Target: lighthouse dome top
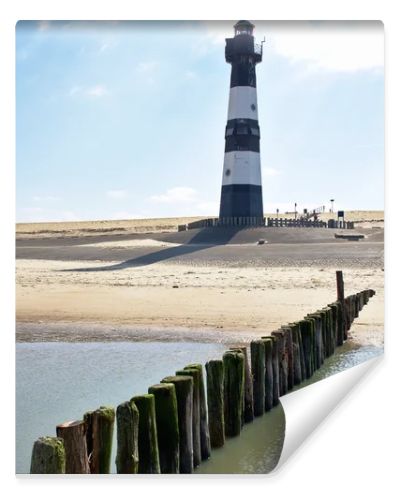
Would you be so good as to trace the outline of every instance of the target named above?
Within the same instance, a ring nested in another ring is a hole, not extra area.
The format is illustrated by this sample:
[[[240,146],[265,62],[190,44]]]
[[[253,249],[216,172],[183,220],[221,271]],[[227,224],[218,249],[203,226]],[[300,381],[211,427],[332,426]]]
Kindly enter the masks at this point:
[[[234,26],[234,31],[235,35],[243,35],[243,34],[247,35],[251,35],[253,34],[254,24],[246,20],[239,20]]]

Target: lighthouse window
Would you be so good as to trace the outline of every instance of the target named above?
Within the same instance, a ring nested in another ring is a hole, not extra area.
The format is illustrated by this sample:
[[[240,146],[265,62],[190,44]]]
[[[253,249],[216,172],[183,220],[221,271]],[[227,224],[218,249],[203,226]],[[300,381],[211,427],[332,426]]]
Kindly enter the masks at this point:
[[[227,128],[226,133],[227,136],[233,135],[233,130],[235,129],[231,128]]]
[[[259,136],[259,130],[257,128],[251,127],[251,134],[257,136]]]
[[[238,128],[237,126],[237,135],[246,135],[247,133],[247,127],[243,126],[239,126]]]

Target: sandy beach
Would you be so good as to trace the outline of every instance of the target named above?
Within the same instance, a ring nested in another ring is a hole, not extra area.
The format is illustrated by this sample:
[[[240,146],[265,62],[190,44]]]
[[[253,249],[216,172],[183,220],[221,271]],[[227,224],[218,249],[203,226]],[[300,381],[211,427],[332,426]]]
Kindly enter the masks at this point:
[[[31,226],[31,235],[26,239],[26,224],[22,234],[17,232],[17,262],[16,277],[17,299],[17,341],[166,340],[186,340],[208,342],[248,341],[291,321],[295,321],[334,300],[336,293],[335,270],[343,269],[346,295],[367,288],[374,288],[377,293],[353,325],[351,335],[357,343],[383,345],[384,304],[383,231],[375,220],[383,218],[383,213],[366,213],[358,231],[364,231],[366,240],[358,242],[337,242],[330,232],[326,241],[319,236],[307,243],[278,243],[283,234],[278,227],[266,235],[276,243],[258,245],[250,239],[242,244],[228,243],[224,245],[189,245],[167,240],[158,220],[153,233],[128,235],[116,240],[105,234],[99,240],[87,235],[77,224],[73,238],[48,233],[55,227]],[[304,236],[298,231],[299,242]]]

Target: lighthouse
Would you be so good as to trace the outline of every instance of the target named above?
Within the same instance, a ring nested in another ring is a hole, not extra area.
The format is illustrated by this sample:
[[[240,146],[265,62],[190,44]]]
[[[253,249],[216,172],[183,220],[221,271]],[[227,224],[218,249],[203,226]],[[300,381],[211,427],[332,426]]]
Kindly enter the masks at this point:
[[[227,123],[225,131],[225,147],[222,182],[219,219],[222,224],[240,223],[244,225],[264,225],[263,210],[260,153],[260,130],[258,122],[258,114],[256,80],[256,65],[262,61],[262,44],[256,44],[253,34],[254,25],[247,21],[239,21],[234,26],[234,37],[226,39],[225,55],[226,61],[231,64],[231,75]]]

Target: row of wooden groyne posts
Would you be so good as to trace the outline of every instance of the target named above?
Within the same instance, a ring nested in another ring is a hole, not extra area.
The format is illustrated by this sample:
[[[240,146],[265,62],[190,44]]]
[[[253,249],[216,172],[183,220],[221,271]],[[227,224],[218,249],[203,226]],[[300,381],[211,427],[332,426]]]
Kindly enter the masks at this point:
[[[216,227],[297,227],[320,228],[347,229],[354,229],[354,222],[341,220],[329,219],[327,222],[319,220],[312,220],[300,217],[295,219],[288,218],[242,217],[226,217],[222,218],[212,218],[204,219],[184,224],[178,225],[178,232],[194,229]]]
[[[246,346],[228,349],[221,359],[208,361],[205,366],[206,381],[201,364],[190,364],[148,389],[148,394],[138,395],[114,408],[105,406],[85,413],[82,420],[67,422],[56,427],[57,437],[40,437],[33,445],[30,472],[36,474],[62,473],[81,474],[110,474],[113,435],[115,420],[117,429],[117,443],[116,466],[117,473],[191,473],[203,461],[210,457],[212,449],[224,446],[225,439],[239,435],[243,427],[278,404],[280,397],[312,375],[347,337],[348,330],[361,309],[375,293],[371,288],[344,298],[342,271],[337,271],[338,300],[296,322],[286,325],[261,338],[250,343],[250,357]]]

